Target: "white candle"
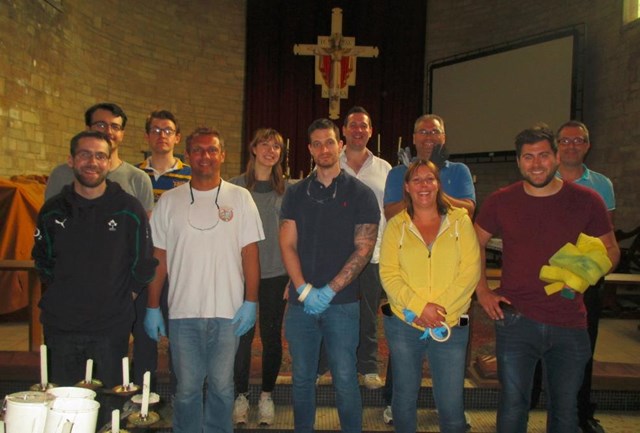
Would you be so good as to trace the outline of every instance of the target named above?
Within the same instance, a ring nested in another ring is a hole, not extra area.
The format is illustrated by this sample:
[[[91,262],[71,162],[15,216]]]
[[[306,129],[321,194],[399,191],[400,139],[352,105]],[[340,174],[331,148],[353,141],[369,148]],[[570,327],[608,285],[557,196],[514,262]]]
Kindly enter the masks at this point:
[[[93,359],[88,359],[86,363],[85,378],[85,383],[90,384],[91,384],[92,380]]]
[[[401,149],[402,138],[401,135],[398,139],[398,151],[402,150]]]
[[[150,392],[150,372],[148,371],[144,373],[143,380],[142,406],[141,407],[141,418],[146,418],[148,415],[148,411]]]
[[[44,390],[46,389],[48,382],[47,358],[47,347],[43,343],[40,347],[40,366],[41,384]]]
[[[128,386],[130,381],[129,376],[129,364],[128,357],[123,357],[122,360],[123,383],[123,386],[125,389],[129,387]]]
[[[120,410],[116,409],[112,411],[111,426],[111,432],[114,433],[119,433],[120,431]]]
[[[381,146],[381,137],[379,133],[377,136],[377,156],[380,156]]]

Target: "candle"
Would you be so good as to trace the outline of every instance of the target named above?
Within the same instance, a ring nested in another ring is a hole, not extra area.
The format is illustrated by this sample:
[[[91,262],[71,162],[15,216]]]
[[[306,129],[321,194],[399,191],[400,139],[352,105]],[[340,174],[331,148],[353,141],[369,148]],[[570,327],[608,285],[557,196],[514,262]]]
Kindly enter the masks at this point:
[[[114,433],[119,433],[120,431],[120,410],[116,409],[112,411],[111,424],[111,432]]]
[[[129,381],[130,383],[129,374],[129,364],[128,357],[123,357],[122,360],[123,383],[123,385],[124,389],[128,389]]]
[[[90,384],[91,384],[92,380],[93,359],[88,359],[86,363],[85,378],[85,383]]]
[[[141,411],[141,418],[145,419],[148,415],[148,411],[150,391],[150,372],[148,371],[144,373],[143,386],[142,402]]]
[[[381,137],[379,133],[377,136],[377,156],[380,156],[381,152]]]
[[[40,347],[40,366],[41,384],[43,389],[46,389],[48,382],[47,358],[47,347],[43,343]]]
[[[402,138],[401,135],[398,139],[398,151],[402,150],[401,149]]]

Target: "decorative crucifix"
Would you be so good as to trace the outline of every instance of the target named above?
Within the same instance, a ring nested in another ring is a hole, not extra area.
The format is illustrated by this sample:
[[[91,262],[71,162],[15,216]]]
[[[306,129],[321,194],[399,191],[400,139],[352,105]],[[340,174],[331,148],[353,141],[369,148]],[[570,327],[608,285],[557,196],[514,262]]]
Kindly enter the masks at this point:
[[[340,111],[340,99],[348,98],[348,86],[355,86],[356,68],[356,57],[378,57],[378,47],[364,46],[356,46],[354,37],[346,37],[342,35],[342,8],[332,8],[331,36],[319,36],[317,45],[305,44],[295,44],[293,50],[295,55],[315,55],[315,84],[322,85],[322,98],[329,98],[329,118],[338,120]]]

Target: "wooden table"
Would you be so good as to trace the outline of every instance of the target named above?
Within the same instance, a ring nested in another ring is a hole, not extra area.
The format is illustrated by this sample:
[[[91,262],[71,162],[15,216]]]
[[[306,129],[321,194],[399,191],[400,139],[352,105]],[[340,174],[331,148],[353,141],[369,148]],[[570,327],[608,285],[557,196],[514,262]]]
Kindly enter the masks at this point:
[[[28,296],[29,330],[29,351],[39,351],[39,348],[42,343],[42,326],[40,322],[40,311],[38,306],[42,293],[41,285],[39,277],[35,269],[34,260],[0,260],[0,271],[27,271],[28,277],[28,287],[29,291]]]

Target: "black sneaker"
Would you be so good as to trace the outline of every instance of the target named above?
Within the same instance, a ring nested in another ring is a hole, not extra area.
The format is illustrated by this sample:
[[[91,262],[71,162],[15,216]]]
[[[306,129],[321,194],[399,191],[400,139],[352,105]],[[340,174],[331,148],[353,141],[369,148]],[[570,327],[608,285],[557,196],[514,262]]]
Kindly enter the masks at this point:
[[[600,426],[599,420],[592,418],[590,418],[580,424],[580,427],[582,431],[582,433],[605,433],[605,431],[601,425]]]

